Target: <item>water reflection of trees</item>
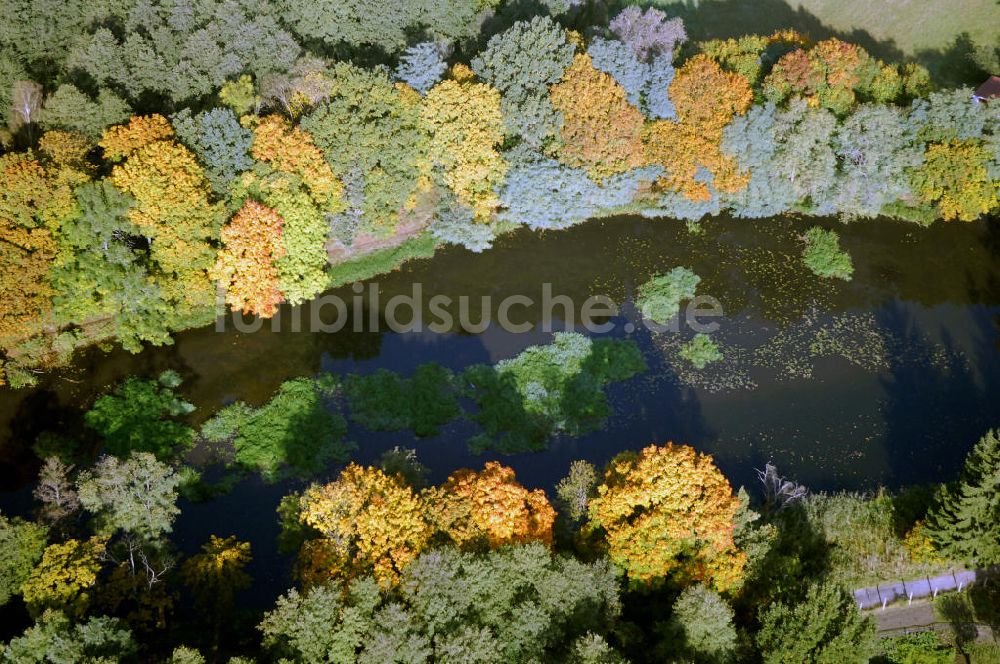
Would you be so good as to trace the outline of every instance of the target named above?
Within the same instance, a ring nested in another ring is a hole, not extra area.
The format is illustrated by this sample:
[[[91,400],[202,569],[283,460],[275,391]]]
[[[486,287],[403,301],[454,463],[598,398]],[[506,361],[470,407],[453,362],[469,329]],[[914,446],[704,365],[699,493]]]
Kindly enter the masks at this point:
[[[1000,423],[1000,355],[994,346],[995,332],[985,311],[974,312],[976,327],[975,350],[967,355],[959,350],[948,331],[944,330],[938,345],[919,332],[912,316],[904,306],[897,305],[884,308],[878,316],[882,324],[907,340],[914,350],[913,356],[895,359],[881,382],[886,395],[882,410],[887,426],[883,442],[894,482],[905,483],[949,480],[959,471],[966,453],[985,430]]]

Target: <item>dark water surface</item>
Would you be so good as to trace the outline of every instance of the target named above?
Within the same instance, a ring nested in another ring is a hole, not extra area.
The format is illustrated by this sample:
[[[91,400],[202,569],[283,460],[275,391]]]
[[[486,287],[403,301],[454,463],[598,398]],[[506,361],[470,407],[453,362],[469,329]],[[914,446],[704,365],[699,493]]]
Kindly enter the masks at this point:
[[[938,223],[928,229],[886,220],[824,225],[837,229],[856,266],[853,282],[820,280],[803,268],[800,236],[810,223],[782,218],[754,221],[713,218],[695,235],[677,221],[619,218],[590,222],[568,230],[544,233],[523,230],[500,239],[492,250],[478,255],[453,246],[377,279],[381,303],[422,283],[425,305],[432,295],[470,296],[473,322],[481,319],[480,297],[492,296],[492,318],[503,297],[520,293],[541,302],[543,283],[580,306],[589,296],[604,295],[623,306],[609,335],[638,342],[651,370],[607,390],[613,413],[604,429],[578,438],[556,437],[545,452],[502,457],[526,486],[551,489],[575,458],[587,458],[599,466],[620,451],[666,441],[684,442],[711,454],[734,485],[755,483],[753,468],[775,460],[782,472],[816,490],[891,487],[953,478],[969,448],[988,427],[1000,425],[1000,355],[997,324],[1000,313],[1000,226],[996,220],[978,223]],[[457,370],[474,363],[499,361],[552,337],[538,328],[543,307],[515,307],[513,318],[535,324],[533,331],[517,335],[492,326],[480,334],[382,331],[319,333],[264,329],[254,333],[208,328],[179,333],[173,346],[149,349],[140,355],[94,349],[82,354],[72,367],[43,379],[33,391],[0,391],[0,510],[9,513],[30,510],[30,484],[38,467],[29,445],[42,430],[78,430],[83,412],[97,396],[128,375],[153,376],[170,367],[186,377],[179,391],[198,408],[191,418],[195,425],[234,399],[263,404],[285,379],[322,372],[369,372],[382,366],[407,375],[420,363],[434,361]],[[256,597],[263,606],[291,584],[288,561],[276,552],[274,510],[280,497],[303,482],[267,485],[253,477],[230,493],[205,504],[183,504],[173,537],[183,552],[193,551],[213,533],[252,541]],[[697,373],[676,358],[677,345],[693,333],[653,334],[643,327],[630,301],[636,286],[681,264],[701,276],[698,292],[718,298],[725,312],[718,334],[726,360]],[[461,466],[477,467],[496,454],[470,455],[465,442],[477,427],[459,419],[434,438],[417,439],[409,432],[373,433],[352,425],[348,436],[359,444],[356,460],[369,463],[395,444],[415,448],[436,483]],[[355,293],[346,286],[335,293],[349,302]]]

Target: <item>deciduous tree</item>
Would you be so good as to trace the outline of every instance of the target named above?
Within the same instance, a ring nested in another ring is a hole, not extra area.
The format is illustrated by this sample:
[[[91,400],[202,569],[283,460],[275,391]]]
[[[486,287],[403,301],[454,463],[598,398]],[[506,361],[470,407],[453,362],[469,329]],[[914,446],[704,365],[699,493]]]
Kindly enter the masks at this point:
[[[558,153],[561,161],[571,166],[585,169],[593,178],[600,180],[640,165],[642,160],[642,146],[641,141],[643,117],[640,111],[628,103],[625,90],[609,75],[594,68],[590,55],[577,54],[560,82],[551,87],[552,104],[564,115],[561,133],[562,144]]]
[[[22,585],[29,578],[34,567],[42,557],[46,545],[48,530],[45,526],[17,518],[11,519],[0,515],[0,606],[6,604],[12,596],[20,594]]]
[[[478,221],[487,222],[498,205],[495,190],[502,184],[507,171],[507,165],[497,149],[503,138],[499,92],[489,85],[467,81],[445,80],[432,88],[427,94],[421,107],[423,123],[430,135],[429,156],[430,162],[441,170],[444,181],[452,190],[460,202],[473,210]]]
[[[529,491],[517,482],[513,470],[496,462],[487,462],[481,472],[463,469],[452,474],[444,484],[427,492],[429,514],[436,526],[460,547],[473,549],[487,547],[493,548],[510,543],[536,541],[551,544],[555,513],[542,490]]]
[[[43,553],[41,560],[21,586],[22,596],[32,615],[38,615],[48,608],[61,610],[72,616],[82,616],[91,600],[91,593],[97,581],[107,540],[100,537],[93,537],[86,541],[72,539],[48,546]]]
[[[283,300],[276,261],[286,253],[282,238],[283,220],[277,212],[252,200],[248,200],[241,209],[222,230],[221,237],[223,244],[213,273],[226,287],[226,303],[235,310],[267,318],[272,317]]]
[[[146,452],[135,452],[124,461],[114,456],[103,456],[92,469],[81,472],[77,482],[80,502],[85,509],[95,516],[98,532],[109,535],[122,531],[151,541],[171,531],[174,518],[181,512],[176,504],[181,477],[169,466],[158,461],[154,455]]]
[[[335,481],[325,485],[313,485],[302,495],[300,520],[320,532],[327,541],[335,558],[327,572],[331,578],[373,574],[383,588],[394,585],[403,569],[427,546],[431,533],[424,501],[396,477],[390,477],[377,468],[365,468],[351,463]]]
[[[708,201],[712,196],[709,185],[722,192],[733,193],[745,187],[748,179],[740,173],[735,159],[721,152],[722,132],[735,116],[744,114],[751,104],[753,96],[747,80],[738,74],[726,72],[716,63],[702,54],[685,62],[670,84],[669,93],[677,112],[677,121],[659,121],[648,126],[643,133],[645,163],[660,165],[667,171],[658,183],[694,201]],[[711,179],[707,182],[701,175],[706,170]]]
[[[741,582],[745,556],[734,544],[735,517],[740,505],[727,480],[715,466],[710,456],[700,454],[689,446],[668,444],[664,446],[650,446],[637,453],[624,453],[610,463],[597,490],[598,494],[589,504],[590,527],[603,533],[611,560],[624,571],[634,585],[651,585],[672,574],[681,583],[700,581],[721,590],[733,588]]]
[[[975,141],[952,140],[947,142],[932,144],[925,150],[923,164],[913,171],[913,185],[922,201],[936,206],[941,218],[948,220],[972,221],[1000,207],[996,184],[989,171],[990,155],[982,145]]]

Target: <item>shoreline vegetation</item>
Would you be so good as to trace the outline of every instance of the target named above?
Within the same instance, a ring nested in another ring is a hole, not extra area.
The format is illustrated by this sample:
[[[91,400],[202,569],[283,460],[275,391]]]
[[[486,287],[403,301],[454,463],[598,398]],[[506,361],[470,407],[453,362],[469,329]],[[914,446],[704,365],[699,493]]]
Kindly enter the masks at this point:
[[[793,380],[810,377],[817,359],[834,356],[873,373],[904,357],[951,361],[911,330],[882,334],[871,312],[840,311],[826,321],[810,296],[866,278],[862,242],[841,242],[825,220],[898,219],[915,225],[974,222],[1000,210],[1000,102],[974,103],[968,88],[937,89],[927,69],[841,39],[778,28],[737,38],[689,38],[690,2],[662,10],[573,0],[349,0],[317,3],[312,0],[17,0],[0,28],[0,107],[11,111],[0,137],[0,382],[23,388],[88,345],[117,343],[135,353],[216,318],[218,306],[273,321],[279,306],[307,303],[330,288],[362,281],[451,244],[479,253],[515,229],[560,230],[600,217],[638,214],[703,239],[699,224],[723,214],[749,223],[756,239],[780,223],[790,253],[743,241],[761,255],[744,282],[774,281],[788,322],[751,348],[721,333],[649,335],[661,358],[641,351],[642,339],[563,332],[495,363],[348,374],[252,365],[265,388],[207,413],[177,371],[128,378],[57,416],[29,408],[18,471],[34,480],[0,515],[0,663],[306,664],[800,664],[997,664],[1000,648],[971,625],[1000,634],[1000,590],[980,584],[932,600],[943,630],[882,636],[852,591],[876,583],[1000,565],[1000,430],[981,430],[959,473],[894,491],[820,493],[784,474],[756,448],[732,468],[680,440],[668,441],[653,419],[622,423],[611,410],[661,380],[684,388],[750,389],[757,368]],[[717,279],[712,266],[672,256],[631,284],[641,316],[665,326]],[[553,465],[546,488],[508,456],[541,452],[551,444],[570,454],[533,457]],[[929,428],[934,454],[951,454],[965,441],[943,421]],[[588,449],[571,439],[611,426],[621,453]],[[905,466],[920,447],[909,427],[885,450]],[[452,463],[445,439],[467,443],[472,462]],[[957,410],[958,389],[943,399],[958,419],[983,405]],[[752,487],[731,483],[759,458]],[[900,401],[905,419],[926,401]],[[920,372],[896,377],[925,389]]]
[[[477,18],[445,3],[425,18],[435,39],[406,46],[393,31],[368,33],[365,18],[335,39],[347,17],[331,14],[276,16],[274,7],[201,3],[183,21],[157,2],[118,17],[113,7],[96,10],[99,16],[60,27],[72,47],[58,59],[22,44],[4,50],[0,102],[12,109],[0,159],[2,259],[0,342],[5,380],[13,387],[33,384],[37,373],[68,361],[78,347],[117,341],[130,351],[171,342],[172,333],[214,321],[219,303],[252,316],[270,317],[280,303],[302,303],[335,286],[371,278],[451,242],[478,252],[515,227],[558,230],[594,218],[626,213],[696,223],[715,214],[761,219],[782,214],[859,219],[889,217],[917,222],[974,220],[1000,209],[1000,104],[972,103],[969,89],[935,90],[928,72],[918,65],[883,62],[853,44],[833,38],[817,41],[792,30],[728,39],[689,42],[683,23],[656,10],[628,9],[591,26],[576,11],[553,2],[549,14],[512,22],[476,47],[470,36]],[[326,54],[338,39],[384,47],[384,63],[360,64]],[[806,249],[829,263],[819,273],[848,277],[844,255],[813,242]],[[223,57],[213,49],[234,39],[237,28],[260,36]]]

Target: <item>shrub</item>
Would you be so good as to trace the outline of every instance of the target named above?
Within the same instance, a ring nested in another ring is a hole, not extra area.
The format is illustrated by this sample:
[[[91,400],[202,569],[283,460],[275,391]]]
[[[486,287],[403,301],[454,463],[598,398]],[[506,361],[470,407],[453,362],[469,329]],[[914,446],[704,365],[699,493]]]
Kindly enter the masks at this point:
[[[680,303],[695,296],[697,284],[702,280],[689,269],[682,267],[676,267],[667,274],[655,276],[638,288],[636,303],[645,318],[649,319],[660,325],[667,325],[669,321],[680,313]]]
[[[454,376],[451,371],[434,363],[419,365],[412,378],[407,379],[382,368],[370,375],[351,375],[346,378],[344,388],[351,411],[351,419],[372,430],[392,430],[411,429],[420,437],[437,435],[439,427],[456,417],[460,412],[453,385]]]
[[[696,369],[701,370],[705,368],[708,364],[721,360],[723,356],[717,345],[713,342],[707,334],[699,333],[689,342],[681,347],[680,352],[680,356],[691,363]]]
[[[832,230],[826,230],[819,227],[812,227],[804,237],[806,246],[803,252],[803,259],[807,267],[816,275],[825,278],[837,278],[847,281],[851,279],[853,272],[852,260],[848,253],[839,249],[839,238],[836,232]]]

